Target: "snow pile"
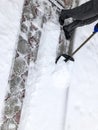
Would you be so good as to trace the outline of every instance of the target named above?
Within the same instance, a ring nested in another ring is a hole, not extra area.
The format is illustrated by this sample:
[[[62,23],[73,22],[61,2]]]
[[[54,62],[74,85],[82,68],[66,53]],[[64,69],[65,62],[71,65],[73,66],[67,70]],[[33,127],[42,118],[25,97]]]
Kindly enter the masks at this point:
[[[12,63],[13,54],[15,50],[15,46],[17,35],[19,29],[19,25],[21,14],[22,10],[23,0],[19,1],[15,0],[8,1],[10,0],[0,0],[0,91],[1,89],[0,94],[0,121],[1,119],[1,112],[3,107],[4,99],[5,95],[7,91],[8,78],[9,76]]]
[[[71,130],[98,130],[98,90],[98,48],[98,44],[97,40],[98,34],[97,34],[78,52],[75,56],[75,61],[73,69],[72,78],[69,95],[68,107],[67,120],[66,129]],[[92,24],[81,28],[78,28],[76,32],[76,35],[74,43],[75,45],[74,49],[78,47],[93,31],[93,28],[96,23],[96,22]]]
[[[31,69],[30,67],[28,81],[26,89],[26,99],[25,97],[23,108],[21,121],[20,125],[19,130],[32,130],[30,129],[41,130],[58,130],[63,129],[64,125],[65,114],[65,110],[66,92],[69,85],[69,74],[67,69],[67,65],[62,60],[56,65],[55,63],[56,53],[58,46],[60,32],[60,28],[59,25],[53,24],[55,23],[48,22],[44,27],[42,34],[42,35],[39,48],[37,60],[35,64],[31,64]]]

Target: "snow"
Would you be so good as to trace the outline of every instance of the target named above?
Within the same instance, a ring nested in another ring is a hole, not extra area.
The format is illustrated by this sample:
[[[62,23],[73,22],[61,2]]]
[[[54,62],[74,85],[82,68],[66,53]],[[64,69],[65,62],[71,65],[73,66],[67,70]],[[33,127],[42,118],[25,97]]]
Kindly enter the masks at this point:
[[[21,120],[18,130],[48,130],[60,130],[64,129],[69,130],[98,130],[98,82],[98,53],[97,34],[89,41],[87,45],[86,45],[74,56],[75,60],[74,65],[71,61],[65,64],[62,57],[56,66],[55,63],[56,53],[58,46],[58,42],[60,31],[59,25],[54,23],[48,22],[44,27],[40,43],[37,60],[35,64],[31,62],[29,70],[29,74],[27,83],[26,88],[26,96],[24,102]],[[0,90],[1,88],[0,95],[0,124],[1,122],[2,112],[5,94],[8,89],[8,80],[13,60],[13,56],[15,51],[18,36],[19,24],[22,8],[23,0],[19,1],[15,0],[1,0],[0,3]],[[96,22],[92,24],[84,27],[82,27],[77,29],[74,41],[74,49],[77,48],[92,32]],[[85,0],[80,0],[81,3],[87,1]]]
[[[98,51],[97,46],[98,48],[97,40],[97,36],[98,34],[97,34],[78,52],[75,56],[75,62],[73,67],[73,71],[71,80],[71,84],[69,92],[68,110],[67,113],[66,129],[71,130],[98,130],[98,99],[98,78],[97,80],[98,74]],[[92,24],[81,28],[78,28],[76,32],[76,35],[74,43],[75,43],[74,49],[80,45],[93,31],[93,28],[96,23],[96,22]]]
[[[5,95],[7,90],[8,80],[9,76],[12,63],[13,56],[15,51],[17,35],[18,34],[19,26],[21,15],[22,10],[23,0],[19,1],[15,0],[8,1],[10,0],[0,0],[0,91],[1,89],[0,94],[0,122],[1,120],[2,114],[1,114],[2,112],[4,100]]]
[[[62,60],[56,65],[55,63],[56,53],[58,46],[58,42],[60,33],[60,29],[59,25],[57,25],[51,22],[47,22],[44,26],[40,43],[37,60],[35,64],[33,66],[31,63],[31,67],[29,71],[29,75],[27,84],[26,89],[26,97],[24,101],[23,110],[22,112],[21,123],[19,127],[19,130],[29,130],[33,129],[38,130],[40,127],[40,130],[46,130],[44,129],[50,130],[54,130],[54,129],[58,130],[63,129],[65,114],[64,116],[65,109],[66,93],[69,86],[69,74],[67,69],[67,65],[65,64],[63,60]]]

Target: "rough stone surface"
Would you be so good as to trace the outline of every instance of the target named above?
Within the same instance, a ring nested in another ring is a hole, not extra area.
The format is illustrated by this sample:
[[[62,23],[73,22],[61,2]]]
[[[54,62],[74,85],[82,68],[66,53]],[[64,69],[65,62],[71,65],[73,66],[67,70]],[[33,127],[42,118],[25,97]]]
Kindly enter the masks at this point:
[[[29,54],[31,50],[30,46],[24,38],[23,40],[21,36],[19,39],[18,49],[17,47],[19,53],[23,54],[24,55],[28,54],[28,52]],[[23,29],[23,31],[24,31],[24,30]]]
[[[14,65],[14,69],[13,67],[14,72],[16,75],[20,75],[24,73],[25,72],[27,68],[25,60],[19,57],[19,58],[16,59]]]
[[[33,19],[39,18],[37,17],[41,16],[40,17],[40,21],[42,21],[42,15],[40,16],[40,13],[37,12],[39,12],[37,6],[38,8],[38,2],[35,0],[33,2],[30,0],[25,0],[22,17],[21,22],[21,26],[19,38],[15,57],[11,72],[9,81],[8,82],[9,86],[9,90],[5,99],[5,103],[4,114],[3,122],[1,126],[0,125],[0,130],[17,130],[20,119],[22,104],[23,104],[23,100],[25,96],[25,84],[27,79],[28,73],[28,67],[31,60],[35,61],[38,49],[39,46],[38,46],[40,39],[41,34],[41,30],[33,24]],[[40,24],[39,25],[40,27]]]

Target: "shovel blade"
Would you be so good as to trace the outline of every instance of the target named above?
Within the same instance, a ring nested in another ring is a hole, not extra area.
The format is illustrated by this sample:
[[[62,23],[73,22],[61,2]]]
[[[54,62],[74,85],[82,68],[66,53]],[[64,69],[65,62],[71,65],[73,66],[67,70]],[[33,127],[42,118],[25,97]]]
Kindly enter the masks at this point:
[[[74,58],[71,56],[66,54],[62,54],[62,55],[58,56],[55,62],[56,63],[57,63],[61,56],[62,56],[66,59],[64,61],[66,62],[70,60],[70,61],[74,61]]]
[[[69,55],[65,54],[62,56],[65,57],[65,61],[64,59],[65,62],[69,61],[69,60],[74,62],[75,61],[73,57]]]

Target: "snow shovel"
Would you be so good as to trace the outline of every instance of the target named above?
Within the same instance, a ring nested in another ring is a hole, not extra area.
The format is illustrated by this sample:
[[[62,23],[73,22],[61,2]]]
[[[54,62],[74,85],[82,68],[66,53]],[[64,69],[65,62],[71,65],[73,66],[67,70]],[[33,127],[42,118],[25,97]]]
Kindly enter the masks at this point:
[[[63,54],[57,57],[56,61],[55,62],[56,64],[62,55],[65,59],[64,61],[66,62],[70,60],[71,61],[75,61],[73,57],[86,43],[98,32],[98,23],[97,23],[94,28],[94,32],[80,45],[71,55]]]

